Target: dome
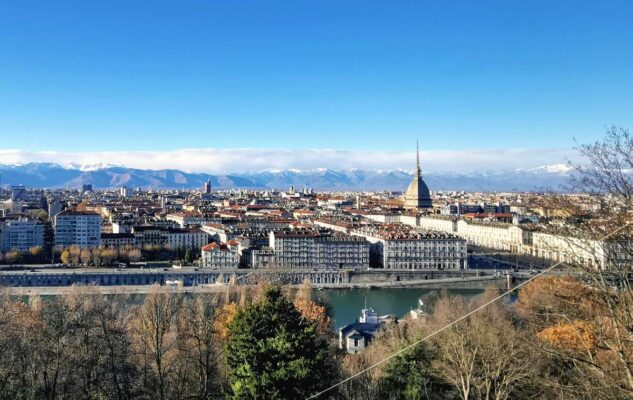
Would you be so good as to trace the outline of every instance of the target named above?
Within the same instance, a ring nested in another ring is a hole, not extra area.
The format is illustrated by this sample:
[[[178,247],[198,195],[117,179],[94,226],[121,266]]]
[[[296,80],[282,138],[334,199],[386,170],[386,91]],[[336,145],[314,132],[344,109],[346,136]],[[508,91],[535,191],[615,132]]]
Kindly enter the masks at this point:
[[[409,185],[404,195],[404,202],[405,208],[432,208],[432,201],[428,187],[422,178],[422,177],[416,174],[412,181]]]
[[[404,207],[408,209],[428,208],[432,208],[432,201],[428,187],[424,181],[421,172],[419,164],[419,152],[417,152],[417,158],[416,173],[412,181],[409,185],[403,197],[404,201]]]

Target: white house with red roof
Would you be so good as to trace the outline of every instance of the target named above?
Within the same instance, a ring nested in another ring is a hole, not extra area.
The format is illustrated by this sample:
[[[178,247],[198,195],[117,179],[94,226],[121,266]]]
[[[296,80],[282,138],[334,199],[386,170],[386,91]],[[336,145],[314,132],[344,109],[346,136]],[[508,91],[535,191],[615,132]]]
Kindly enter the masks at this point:
[[[239,242],[231,239],[230,241],[220,244],[213,242],[202,247],[201,252],[202,268],[220,269],[225,269],[238,268],[239,262]]]

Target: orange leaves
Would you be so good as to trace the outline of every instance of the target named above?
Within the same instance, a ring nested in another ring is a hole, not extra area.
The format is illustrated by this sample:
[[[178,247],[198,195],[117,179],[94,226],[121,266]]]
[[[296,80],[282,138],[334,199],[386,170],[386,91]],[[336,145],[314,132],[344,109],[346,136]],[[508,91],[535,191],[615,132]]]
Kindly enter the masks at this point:
[[[584,321],[574,321],[570,323],[560,323],[542,330],[537,335],[540,339],[563,349],[575,351],[594,351],[597,345],[597,341],[594,330],[590,324]]]
[[[238,311],[238,307],[237,303],[232,302],[222,305],[217,312],[216,317],[214,321],[214,327],[216,332],[220,338],[225,339],[229,336],[230,332],[230,325],[234,319]]]
[[[332,334],[332,322],[325,307],[312,300],[312,290],[310,282],[306,279],[298,289],[295,298],[294,305],[297,310],[302,314],[303,318],[316,324],[318,331],[323,335],[328,336]]]
[[[305,319],[310,321],[316,323],[318,331],[325,334],[331,334],[331,320],[327,314],[325,307],[309,299],[303,298],[298,298],[295,302],[295,306]]]
[[[528,320],[550,323],[556,321],[558,315],[565,315],[572,320],[585,320],[587,315],[593,315],[597,307],[601,307],[600,300],[596,298],[596,292],[572,277],[560,277],[548,276],[539,278],[523,287],[519,293],[516,305]]]

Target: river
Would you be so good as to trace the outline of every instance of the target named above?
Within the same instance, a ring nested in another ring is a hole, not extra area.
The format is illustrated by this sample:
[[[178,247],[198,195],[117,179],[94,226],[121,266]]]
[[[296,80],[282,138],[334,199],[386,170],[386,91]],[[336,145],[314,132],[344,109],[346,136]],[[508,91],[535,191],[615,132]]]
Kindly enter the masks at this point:
[[[380,315],[391,314],[399,318],[403,317],[412,309],[417,307],[418,299],[422,298],[423,302],[430,307],[442,295],[471,297],[481,294],[484,290],[480,288],[466,289],[440,289],[418,288],[378,288],[376,289],[329,289],[315,292],[316,296],[321,296],[331,307],[330,312],[333,316],[335,328],[336,330],[348,324],[356,321],[365,305],[372,308]]]

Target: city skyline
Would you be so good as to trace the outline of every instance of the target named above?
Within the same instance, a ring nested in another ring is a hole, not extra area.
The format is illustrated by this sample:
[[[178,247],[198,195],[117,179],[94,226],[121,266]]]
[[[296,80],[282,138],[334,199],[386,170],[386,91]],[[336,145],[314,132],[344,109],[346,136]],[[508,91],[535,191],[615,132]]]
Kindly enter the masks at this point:
[[[93,399],[406,399],[633,399],[633,98],[633,2],[621,0],[502,1],[250,1],[35,1],[6,1],[0,4],[0,367],[0,398]]]

